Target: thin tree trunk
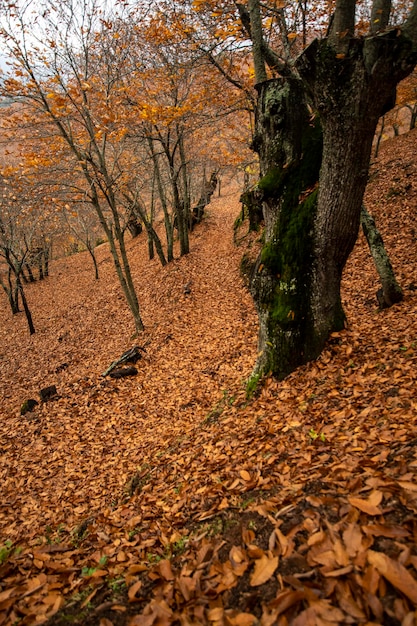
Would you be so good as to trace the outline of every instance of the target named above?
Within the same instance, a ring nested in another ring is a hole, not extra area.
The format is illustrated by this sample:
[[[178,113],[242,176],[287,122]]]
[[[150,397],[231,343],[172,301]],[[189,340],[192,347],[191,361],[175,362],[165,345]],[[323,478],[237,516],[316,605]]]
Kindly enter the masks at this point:
[[[28,325],[30,334],[31,335],[35,333],[35,329],[30,309],[29,308],[22,284],[20,279],[20,275],[17,273],[16,281],[21,298],[23,307]]]
[[[9,268],[8,287],[0,277],[0,283],[3,289],[7,296],[12,313],[14,315],[20,312],[19,310],[18,297],[18,293],[17,288],[12,285],[10,273],[11,275],[11,272]]]
[[[376,142],[375,144],[374,157],[377,158],[379,153],[380,145],[385,127],[385,116],[382,116],[381,118],[379,131],[378,132]]]
[[[93,204],[99,218],[100,222],[107,237],[116,272],[128,305],[133,317],[135,325],[136,333],[143,331],[144,327],[140,314],[140,309],[136,293],[130,273],[130,269],[124,244],[123,235],[118,218],[117,209],[112,213],[116,221],[116,238],[112,229],[107,222],[97,198],[93,198]],[[119,251],[117,247],[116,240],[119,245]],[[126,276],[126,268],[128,271]]]
[[[172,221],[169,214],[166,198],[164,187],[162,180],[159,164],[158,157],[155,152],[153,143],[150,137],[148,139],[148,143],[151,154],[154,167],[154,175],[157,183],[158,193],[163,211],[164,217],[164,222],[167,245],[167,261],[170,262],[174,259],[174,254],[173,250],[174,244],[174,230]]]
[[[377,294],[378,301],[381,308],[387,308],[399,302],[403,299],[403,293],[400,286],[397,281],[387,252],[381,234],[377,228],[374,219],[362,204],[361,215],[361,225],[365,236],[376,268],[381,282],[382,288]]]
[[[87,239],[86,246],[89,253],[92,259],[94,267],[95,279],[95,280],[99,280],[99,272],[98,265],[96,257],[94,250],[94,246],[90,239],[88,237]]]

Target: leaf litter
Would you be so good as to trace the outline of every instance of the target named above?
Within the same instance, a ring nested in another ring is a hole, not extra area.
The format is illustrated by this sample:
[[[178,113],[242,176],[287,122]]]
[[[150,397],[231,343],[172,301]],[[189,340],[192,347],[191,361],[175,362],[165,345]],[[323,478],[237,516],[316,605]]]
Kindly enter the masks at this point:
[[[22,316],[12,318],[3,299],[0,332],[1,402],[0,625],[22,624],[132,626],[211,624],[233,626],[271,625],[394,624],[409,626],[417,622],[417,484],[416,363],[417,357],[416,188],[414,180],[417,135],[415,131],[382,145],[380,158],[374,162],[365,204],[376,218],[405,294],[404,302],[378,312],[375,294],[379,282],[362,234],[346,269],[342,295],[349,322],[347,330],[333,334],[321,356],[280,382],[270,379],[253,399],[247,400],[244,385],[256,357],[257,320],[252,302],[238,269],[244,246],[234,247],[231,228],[239,209],[237,188],[210,204],[206,221],[192,234],[192,253],[163,268],[147,260],[145,239],[130,241],[130,253],[146,328],[143,338],[131,339],[132,325],[120,289],[116,286],[106,244],[98,250],[102,278],[96,282],[85,254],[54,261],[48,281],[26,286],[38,333],[29,338]],[[100,373],[134,343],[149,342],[134,379],[104,379]],[[21,403],[49,384],[57,385],[58,397],[21,417]]]

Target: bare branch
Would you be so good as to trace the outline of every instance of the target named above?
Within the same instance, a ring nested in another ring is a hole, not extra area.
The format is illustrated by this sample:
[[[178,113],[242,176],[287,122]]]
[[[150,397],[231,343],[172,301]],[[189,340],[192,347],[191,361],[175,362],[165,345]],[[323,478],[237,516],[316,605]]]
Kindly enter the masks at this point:
[[[353,36],[355,28],[355,16],[356,0],[336,0],[336,7],[329,35],[329,39],[336,49],[339,49],[341,42],[348,37]]]
[[[388,25],[390,16],[392,3],[391,0],[374,0],[372,8],[370,30],[372,34],[385,29]]]
[[[411,38],[415,45],[417,45],[417,0],[414,0],[414,2],[408,18],[404,25],[403,30],[404,33]]]

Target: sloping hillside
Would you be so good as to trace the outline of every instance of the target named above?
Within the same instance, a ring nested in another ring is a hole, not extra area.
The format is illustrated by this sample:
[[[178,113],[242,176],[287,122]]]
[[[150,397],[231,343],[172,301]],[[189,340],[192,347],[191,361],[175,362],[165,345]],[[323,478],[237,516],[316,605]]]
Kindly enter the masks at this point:
[[[0,315],[1,479],[0,526],[0,624],[70,623],[91,625],[222,624],[241,626],[256,624],[415,624],[417,604],[416,447],[417,284],[416,265],[417,136],[416,132],[385,143],[374,166],[365,202],[378,221],[406,298],[390,310],[378,311],[375,295],[379,283],[362,235],[347,267],[343,295],[350,327],[333,336],[321,357],[280,383],[270,379],[257,398],[246,400],[244,386],[256,356],[256,314],[238,270],[243,249],[233,246],[232,226],[239,209],[237,190],[212,202],[205,222],[192,234],[192,254],[163,268],[147,261],[145,239],[131,241],[130,252],[146,330],[142,338],[131,340],[133,326],[116,282],[106,246],[100,247],[100,280],[96,282],[87,256],[83,254],[53,262],[49,280],[26,289],[38,333],[29,338],[23,317],[12,318],[2,298]],[[147,347],[136,378],[113,380],[100,376],[109,364],[135,342]],[[21,417],[21,403],[49,384],[56,385],[60,397]]]

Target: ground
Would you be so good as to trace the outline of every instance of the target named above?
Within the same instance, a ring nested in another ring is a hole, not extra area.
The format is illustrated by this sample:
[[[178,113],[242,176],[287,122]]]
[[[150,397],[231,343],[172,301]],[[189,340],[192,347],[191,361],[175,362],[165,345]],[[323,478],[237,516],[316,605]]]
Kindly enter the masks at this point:
[[[249,238],[234,246],[232,225],[240,209],[238,189],[232,185],[209,205],[207,218],[192,234],[190,254],[163,268],[147,259],[144,235],[128,244],[146,331],[133,340],[133,324],[116,281],[106,244],[99,249],[100,280],[95,282],[92,264],[84,253],[52,262],[49,279],[26,287],[37,333],[30,337],[22,315],[12,317],[2,293],[0,303],[1,492],[0,511],[0,625],[31,624],[105,626],[192,625],[205,624],[239,626],[358,624],[411,625],[417,623],[417,389],[417,276],[416,267],[417,133],[383,143],[379,159],[373,164],[365,202],[381,230],[405,297],[403,303],[379,312],[375,293],[380,285],[362,235],[344,273],[343,298],[349,326],[332,336],[321,357],[280,382],[269,379],[254,398],[246,398],[245,384],[256,358],[257,315],[238,268]],[[136,377],[115,380],[101,376],[111,362],[135,344],[147,347]],[[39,399],[39,389],[55,383],[59,396],[22,416],[19,408],[27,398]]]

